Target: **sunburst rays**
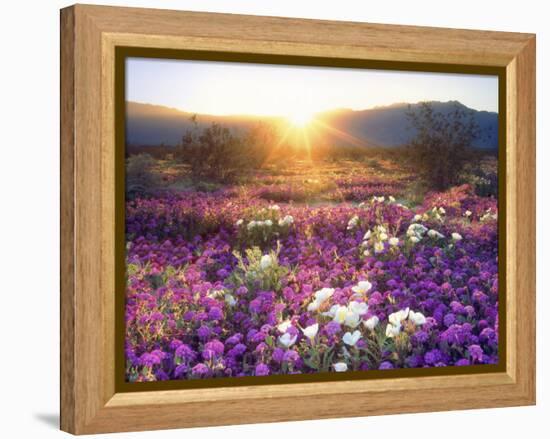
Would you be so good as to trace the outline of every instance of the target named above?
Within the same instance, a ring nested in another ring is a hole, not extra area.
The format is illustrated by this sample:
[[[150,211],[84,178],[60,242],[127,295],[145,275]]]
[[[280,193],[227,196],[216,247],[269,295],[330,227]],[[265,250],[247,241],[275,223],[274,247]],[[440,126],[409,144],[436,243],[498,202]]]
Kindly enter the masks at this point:
[[[263,163],[264,166],[274,160],[284,147],[292,146],[298,151],[302,150],[306,155],[306,159],[313,160],[315,146],[332,139],[336,139],[357,147],[377,147],[377,145],[369,140],[360,138],[334,127],[328,122],[317,117],[312,113],[300,113],[300,117],[296,112],[296,119],[292,116],[287,117],[285,122],[282,122],[279,128],[280,135],[278,140],[269,151]]]

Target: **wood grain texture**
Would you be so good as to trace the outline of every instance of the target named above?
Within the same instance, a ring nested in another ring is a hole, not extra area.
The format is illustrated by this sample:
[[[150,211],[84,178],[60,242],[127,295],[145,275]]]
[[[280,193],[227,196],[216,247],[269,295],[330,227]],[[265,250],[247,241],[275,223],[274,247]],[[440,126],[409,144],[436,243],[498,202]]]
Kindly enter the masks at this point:
[[[438,62],[464,64],[506,66],[521,48],[528,36],[524,34],[408,26],[393,26],[374,24],[274,17],[264,17],[148,9],[93,6],[78,6],[85,9],[87,14],[103,31],[127,35],[131,38],[141,35],[154,36],[159,44],[164,39],[186,37],[198,40],[205,39],[218,45],[218,50],[242,51],[242,45],[253,45],[256,52],[289,54],[293,49],[303,51],[308,55],[344,57],[422,62]]]
[[[74,146],[74,122],[75,118],[74,95],[74,74],[75,70],[74,49],[75,42],[74,15],[74,9],[66,9],[61,12],[61,39],[60,68],[61,82],[60,86],[61,124],[60,139],[61,143],[60,156],[60,184],[61,188],[60,199],[60,216],[62,231],[60,252],[61,288],[60,304],[61,308],[60,339],[61,343],[60,380],[61,428],[66,431],[75,431],[74,423],[76,403],[75,397],[75,316],[74,261],[75,257],[74,246]]]
[[[508,186],[514,197],[513,204],[516,210],[513,219],[513,228],[514,246],[509,253],[509,258],[513,258],[515,265],[515,284],[511,286],[511,291],[515,292],[515,308],[516,316],[515,327],[511,328],[516,341],[515,351],[516,381],[521,384],[525,393],[531,395],[534,401],[536,392],[535,379],[536,357],[535,349],[536,325],[536,277],[535,273],[536,267],[536,140],[536,40],[531,38],[514,60],[512,67],[514,72],[511,79],[515,81],[516,101],[511,103],[515,109],[514,118],[508,122],[514,126],[513,138],[509,140],[515,152],[515,160],[511,165],[510,171],[515,173],[515,187]]]
[[[535,394],[535,36],[523,34],[354,23],[76,5],[61,12],[61,238],[61,429],[75,434],[290,420],[534,404]],[[492,374],[256,386],[247,387],[128,393],[114,393],[114,173],[115,151],[114,126],[114,52],[116,46],[147,47],[362,59],[507,67],[506,157],[507,215],[507,299],[507,345],[506,372]]]

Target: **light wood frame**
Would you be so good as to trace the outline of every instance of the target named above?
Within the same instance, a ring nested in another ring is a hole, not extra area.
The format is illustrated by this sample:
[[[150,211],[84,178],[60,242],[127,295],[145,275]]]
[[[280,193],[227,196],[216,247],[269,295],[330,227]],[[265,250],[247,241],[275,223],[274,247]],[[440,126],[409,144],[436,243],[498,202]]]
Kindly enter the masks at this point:
[[[61,429],[76,434],[385,414],[535,404],[535,35],[525,34],[218,14],[80,5],[61,10]],[[223,388],[116,393],[114,381],[114,207],[114,55],[116,46],[145,47],[306,56],[502,67],[506,69],[506,292],[506,371],[499,373],[413,378],[377,379],[323,383],[284,384]]]

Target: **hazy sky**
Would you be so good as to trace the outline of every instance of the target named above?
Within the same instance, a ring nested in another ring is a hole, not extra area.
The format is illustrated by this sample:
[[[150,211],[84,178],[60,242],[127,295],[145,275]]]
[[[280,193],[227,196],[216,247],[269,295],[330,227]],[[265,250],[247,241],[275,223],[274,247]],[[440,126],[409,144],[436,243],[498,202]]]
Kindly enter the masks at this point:
[[[498,111],[498,77],[482,75],[406,72],[358,69],[269,65],[203,61],[164,60],[140,58],[128,58],[126,66],[126,100],[161,105],[192,112],[219,115],[236,114],[252,114],[285,116],[292,112],[313,113],[336,108],[365,109],[400,102],[414,103],[419,101],[432,100],[442,101],[457,100],[469,107],[479,110]]]

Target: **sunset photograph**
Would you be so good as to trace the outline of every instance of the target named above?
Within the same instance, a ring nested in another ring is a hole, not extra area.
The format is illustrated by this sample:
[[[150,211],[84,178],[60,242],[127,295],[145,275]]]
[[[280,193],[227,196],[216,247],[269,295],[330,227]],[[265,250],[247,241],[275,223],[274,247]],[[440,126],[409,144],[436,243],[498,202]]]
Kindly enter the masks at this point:
[[[498,169],[499,161],[499,77],[491,75],[128,57],[125,62],[125,254],[126,266],[125,313],[125,380],[135,382],[327,373],[489,365],[499,363]]]

